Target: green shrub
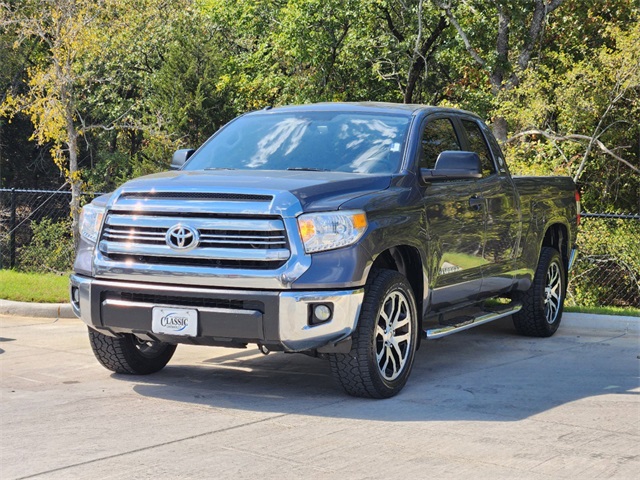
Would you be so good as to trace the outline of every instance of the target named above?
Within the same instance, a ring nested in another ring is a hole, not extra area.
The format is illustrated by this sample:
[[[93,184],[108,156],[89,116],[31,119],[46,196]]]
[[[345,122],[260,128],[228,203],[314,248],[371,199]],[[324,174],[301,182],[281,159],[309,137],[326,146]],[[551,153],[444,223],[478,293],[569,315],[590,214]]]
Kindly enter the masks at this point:
[[[45,218],[39,222],[32,222],[32,237],[30,243],[20,248],[17,253],[17,268],[22,271],[37,272],[49,272],[62,273],[67,272],[72,268],[74,249],[70,220],[54,222],[50,219]]]

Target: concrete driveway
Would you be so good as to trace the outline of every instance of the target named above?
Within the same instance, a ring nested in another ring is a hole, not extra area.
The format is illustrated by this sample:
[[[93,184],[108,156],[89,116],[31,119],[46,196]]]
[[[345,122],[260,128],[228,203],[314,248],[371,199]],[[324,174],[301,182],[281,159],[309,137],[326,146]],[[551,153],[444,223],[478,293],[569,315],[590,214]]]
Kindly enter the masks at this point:
[[[166,370],[149,377],[112,375],[94,360],[82,322],[71,319],[41,319],[0,316],[1,438],[0,469],[1,479],[146,478],[284,479],[289,478],[352,479],[490,478],[494,479],[635,478],[640,470],[640,343],[637,334],[604,330],[563,328],[551,339],[533,339],[516,336],[508,319],[422,345],[409,383],[398,397],[381,401],[357,399],[344,395],[333,382],[326,362],[301,355],[272,354],[266,357],[253,348],[246,350],[180,346]]]

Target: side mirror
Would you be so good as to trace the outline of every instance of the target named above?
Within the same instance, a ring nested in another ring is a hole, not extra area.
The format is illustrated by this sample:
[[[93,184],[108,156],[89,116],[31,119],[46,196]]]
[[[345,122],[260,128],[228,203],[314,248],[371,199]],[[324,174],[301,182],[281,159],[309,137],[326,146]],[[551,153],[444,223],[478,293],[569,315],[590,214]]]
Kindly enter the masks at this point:
[[[481,162],[477,153],[464,151],[443,151],[438,156],[434,169],[421,169],[421,174],[424,181],[447,180],[478,179],[482,178],[481,167]]]
[[[192,155],[196,151],[193,149],[178,149],[173,155],[171,165],[171,170],[179,170],[186,162]]]

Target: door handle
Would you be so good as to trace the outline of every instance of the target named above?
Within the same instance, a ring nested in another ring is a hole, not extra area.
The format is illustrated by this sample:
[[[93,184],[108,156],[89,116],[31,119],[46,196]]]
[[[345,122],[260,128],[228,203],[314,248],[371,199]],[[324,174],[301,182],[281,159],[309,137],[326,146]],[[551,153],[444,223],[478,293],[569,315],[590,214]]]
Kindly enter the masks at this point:
[[[470,208],[477,211],[481,210],[484,204],[484,199],[485,198],[474,195],[469,200],[469,204]]]

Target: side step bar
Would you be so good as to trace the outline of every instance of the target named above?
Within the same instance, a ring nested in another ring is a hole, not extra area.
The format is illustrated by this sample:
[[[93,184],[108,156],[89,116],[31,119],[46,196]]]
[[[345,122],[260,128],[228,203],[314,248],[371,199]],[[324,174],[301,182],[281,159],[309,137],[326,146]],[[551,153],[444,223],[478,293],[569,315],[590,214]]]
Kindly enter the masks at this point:
[[[498,307],[491,310],[493,311],[483,311],[472,317],[466,316],[461,318],[462,322],[449,325],[441,326],[431,329],[425,330],[424,332],[427,339],[435,339],[472,328],[513,314],[521,310],[522,306],[521,302],[513,302],[503,307]]]

